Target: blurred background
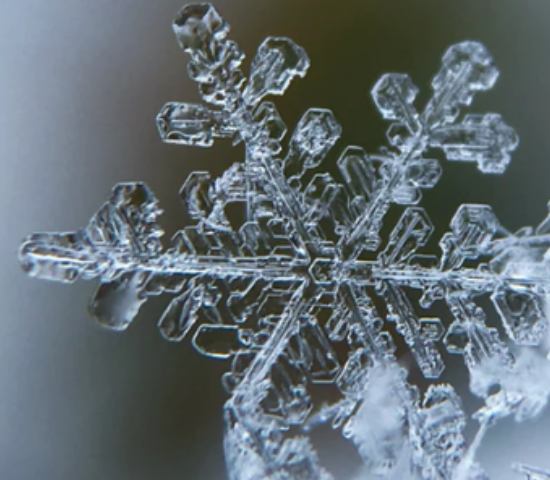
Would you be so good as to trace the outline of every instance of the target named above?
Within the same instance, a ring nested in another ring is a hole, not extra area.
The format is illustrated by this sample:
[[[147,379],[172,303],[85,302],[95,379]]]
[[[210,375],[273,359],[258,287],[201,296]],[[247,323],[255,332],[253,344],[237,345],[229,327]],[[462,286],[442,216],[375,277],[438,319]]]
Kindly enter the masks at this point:
[[[0,306],[0,479],[11,480],[49,479],[64,480],[177,479],[224,480],[222,405],[226,397],[218,380],[228,365],[200,357],[187,342],[177,345],[162,341],[155,327],[163,302],[149,301],[132,327],[122,335],[105,331],[90,321],[85,306],[95,286],[89,282],[68,286],[28,279],[17,265],[18,244],[29,232],[74,230],[84,225],[119,181],[144,180],[153,189],[165,210],[162,221],[168,236],[189,221],[176,194],[188,173],[197,168],[217,174],[243,157],[243,150],[221,143],[209,150],[162,145],[153,122],[158,109],[168,100],[199,101],[195,86],[186,76],[187,57],[178,50],[170,25],[183,0],[48,0],[3,0],[0,4],[0,247]],[[547,213],[550,138],[548,126],[550,71],[550,3],[539,0],[341,0],[337,1],[291,0],[221,0],[213,2],[232,27],[232,36],[250,57],[266,35],[289,36],[306,49],[313,63],[305,80],[296,80],[285,97],[274,100],[290,129],[309,106],[332,108],[345,131],[326,164],[333,164],[345,144],[359,144],[371,152],[384,143],[385,124],[376,112],[368,92],[380,75],[390,71],[408,72],[421,89],[420,105],[430,97],[429,83],[448,45],[468,39],[484,42],[503,74],[493,91],[476,96],[473,112],[498,111],[518,132],[522,142],[505,176],[482,176],[472,164],[446,164],[443,178],[435,190],[426,192],[424,203],[441,235],[460,202],[491,203],[503,224],[513,229],[538,223]],[[519,478],[508,466],[515,460],[550,468],[550,411],[538,421],[518,425],[506,420],[492,430],[480,452],[480,459],[494,480]],[[358,462],[346,443],[325,430],[315,437],[321,452],[338,480],[352,477]],[[466,393],[466,375],[459,362],[451,362],[445,376]],[[477,404],[464,392],[466,408],[471,412]]]

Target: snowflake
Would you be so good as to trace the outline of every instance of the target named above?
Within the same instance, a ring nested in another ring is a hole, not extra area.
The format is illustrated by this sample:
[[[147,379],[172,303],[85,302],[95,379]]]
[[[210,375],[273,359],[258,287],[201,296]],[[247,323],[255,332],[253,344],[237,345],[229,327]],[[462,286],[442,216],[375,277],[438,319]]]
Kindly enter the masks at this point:
[[[231,359],[231,369],[222,378],[230,397],[225,406],[225,450],[230,480],[326,480],[332,477],[321,465],[306,433],[319,423],[329,422],[355,445],[365,464],[364,478],[447,480],[486,479],[474,455],[486,430],[499,419],[510,415],[519,421],[536,416],[546,405],[550,390],[546,301],[550,288],[550,215],[535,229],[526,227],[513,234],[501,226],[489,205],[466,204],[459,207],[440,243],[441,256],[420,253],[434,231],[429,217],[419,205],[422,189],[435,187],[442,173],[439,160],[428,156],[438,149],[450,161],[473,162],[482,173],[503,174],[518,140],[498,114],[467,114],[459,120],[461,107],[470,105],[475,93],[491,89],[499,74],[483,45],[469,41],[452,46],[443,57],[443,65],[432,81],[433,95],[421,113],[413,105],[418,90],[406,74],[385,74],[372,88],[372,97],[383,118],[391,121],[387,134],[389,146],[372,155],[353,145],[344,149],[338,160],[339,179],[318,169],[342,131],[330,109],[310,109],[303,115],[287,144],[282,143],[287,129],[268,95],[282,95],[294,78],[304,76],[310,63],[305,51],[287,38],[268,37],[259,48],[247,81],[240,68],[244,56],[237,44],[227,39],[228,25],[209,3],[184,6],[173,24],[179,45],[192,57],[187,69],[207,105],[168,102],[156,118],[160,135],[166,143],[206,147],[223,137],[245,145],[246,158],[213,181],[207,172],[194,172],[187,178],[180,192],[194,224],[176,233],[168,249],[162,249],[158,201],[145,183],[120,183],[87,226],[73,233],[37,233],[26,238],[19,253],[22,266],[32,276],[65,282],[99,277],[100,284],[89,307],[99,324],[124,331],[148,297],[167,293],[173,297],[158,323],[162,335],[171,342],[190,337],[195,350],[209,357]],[[438,380],[444,368],[442,350],[462,356],[470,374],[470,389],[485,402],[473,416],[479,423],[478,434],[468,447],[463,437],[466,417],[452,385],[432,383],[425,393],[407,382],[407,371],[398,364],[392,334],[402,336],[425,379]],[[428,310],[435,301],[447,305],[453,321],[428,316],[418,318],[407,291],[420,291],[420,307]],[[335,384],[341,399],[330,405],[315,406],[309,392],[313,384]],[[475,299],[489,294],[508,338],[505,342],[497,329],[486,326],[486,315]],[[392,203],[404,210],[385,243],[381,237],[382,223]],[[541,470],[521,465],[516,468],[530,479],[550,478]],[[235,226],[234,208],[245,212],[245,221]]]

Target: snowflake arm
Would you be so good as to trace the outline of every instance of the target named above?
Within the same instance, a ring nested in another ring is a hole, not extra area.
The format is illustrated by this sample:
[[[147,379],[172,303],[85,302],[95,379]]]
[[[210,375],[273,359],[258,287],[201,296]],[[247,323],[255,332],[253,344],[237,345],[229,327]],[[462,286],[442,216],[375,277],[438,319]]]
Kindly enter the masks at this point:
[[[372,90],[373,99],[383,117],[389,120],[397,120],[388,129],[387,136],[391,145],[398,149],[398,153],[381,156],[380,178],[373,192],[369,193],[367,208],[356,219],[340,240],[340,247],[354,257],[362,247],[361,243],[367,241],[367,247],[373,245],[376,249],[380,243],[378,236],[383,217],[387,211],[390,203],[415,204],[420,200],[420,189],[434,187],[441,175],[441,168],[437,160],[426,159],[421,155],[429,147],[443,149],[448,160],[476,161],[480,170],[486,173],[502,173],[510,160],[510,153],[517,145],[517,138],[513,130],[506,126],[498,115],[467,115],[461,124],[455,124],[461,105],[469,105],[477,91],[490,89],[496,80],[498,73],[489,54],[481,44],[474,42],[464,42],[450,48],[443,58],[443,66],[432,82],[434,94],[422,114],[418,113],[412,104],[419,90],[405,74],[387,74],[381,77]]]
[[[518,464],[514,464],[514,468],[517,472],[522,474],[526,476],[526,480],[546,480],[550,479],[550,473],[541,469],[523,464],[516,463]]]

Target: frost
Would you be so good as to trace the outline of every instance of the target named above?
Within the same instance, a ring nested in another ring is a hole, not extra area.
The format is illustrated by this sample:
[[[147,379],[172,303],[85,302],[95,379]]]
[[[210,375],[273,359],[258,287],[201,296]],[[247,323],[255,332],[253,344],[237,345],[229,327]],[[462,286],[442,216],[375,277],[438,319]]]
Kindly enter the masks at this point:
[[[387,132],[388,146],[371,155],[355,145],[340,149],[338,179],[321,169],[342,130],[330,109],[308,109],[286,142],[286,126],[268,96],[282,94],[296,77],[304,77],[310,62],[304,50],[287,38],[269,37],[260,45],[247,80],[240,68],[245,54],[227,37],[229,26],[209,3],[184,6],[172,26],[182,49],[190,55],[189,76],[198,83],[204,104],[167,103],[157,117],[158,130],[164,142],[209,148],[220,137],[244,144],[246,157],[215,180],[206,172],[194,172],[184,181],[180,194],[194,224],[182,228],[164,249],[157,219],[161,212],[153,192],[143,183],[120,183],[86,227],[70,233],[39,233],[28,236],[19,250],[22,267],[32,276],[63,282],[99,278],[99,286],[89,308],[98,323],[118,331],[127,328],[148,297],[164,294],[173,297],[158,323],[162,336],[173,342],[189,339],[198,353],[231,362],[222,382],[230,396],[225,406],[225,451],[230,480],[330,480],[307,435],[319,423],[329,422],[354,444],[365,464],[360,478],[444,480],[481,480],[487,478],[474,456],[487,429],[502,417],[513,416],[518,422],[534,417],[546,406],[550,392],[549,336],[547,299],[550,292],[550,215],[536,228],[525,227],[514,233],[503,228],[489,205],[467,204],[460,206],[440,240],[440,256],[423,251],[435,230],[420,202],[423,189],[434,188],[442,174],[441,159],[473,163],[482,173],[503,174],[519,140],[498,114],[461,114],[477,93],[491,88],[499,75],[490,55],[480,43],[468,41],[450,47],[432,83],[433,95],[422,110],[414,106],[418,89],[406,74],[386,74],[373,86],[372,97],[383,118],[391,122]],[[397,362],[393,337],[400,334],[425,378],[435,382],[445,369],[445,354],[461,355],[470,374],[470,390],[485,402],[474,415],[480,429],[469,446],[462,435],[467,419],[452,385],[433,383],[424,393],[407,381],[408,373]],[[318,406],[310,394],[312,385],[334,385],[341,398],[332,405]],[[486,324],[486,314],[479,304],[481,297],[490,297],[506,334]],[[403,211],[387,240],[380,233],[389,207]],[[438,318],[429,313],[433,303],[446,303],[449,313]],[[535,468],[518,466],[529,479],[550,478]],[[236,226],[233,208],[246,212],[244,222]],[[422,296],[417,308],[408,292],[415,290]]]

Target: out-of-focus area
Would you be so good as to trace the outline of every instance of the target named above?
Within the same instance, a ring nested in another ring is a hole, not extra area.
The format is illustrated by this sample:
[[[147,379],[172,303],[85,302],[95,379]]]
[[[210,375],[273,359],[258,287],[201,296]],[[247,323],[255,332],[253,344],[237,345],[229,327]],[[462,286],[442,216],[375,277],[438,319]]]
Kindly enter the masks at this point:
[[[168,236],[189,221],[176,192],[191,170],[210,170],[215,176],[243,156],[242,148],[223,143],[206,150],[162,145],[153,118],[166,100],[199,101],[196,87],[186,76],[187,56],[178,50],[170,25],[183,0],[95,0],[5,0],[0,3],[0,241],[2,264],[0,283],[0,479],[87,480],[224,479],[222,406],[226,397],[219,379],[228,366],[199,356],[188,343],[172,344],[161,340],[155,325],[163,306],[162,300],[148,303],[133,326],[123,334],[108,332],[90,322],[85,307],[95,285],[83,283],[69,286],[28,279],[19,268],[16,255],[19,242],[30,232],[74,230],[85,224],[118,181],[143,180],[154,190],[165,212],[162,221]],[[544,217],[550,193],[548,185],[550,140],[548,126],[550,71],[550,3],[539,0],[344,0],[336,1],[292,0],[221,0],[213,2],[232,27],[232,36],[250,57],[266,35],[288,36],[308,51],[312,64],[307,78],[295,81],[284,98],[274,99],[290,130],[309,106],[332,108],[345,132],[326,163],[329,170],[345,144],[358,144],[373,152],[384,143],[385,122],[378,116],[368,91],[382,73],[407,71],[421,89],[419,103],[429,99],[429,83],[447,46],[466,39],[482,41],[494,56],[502,75],[494,91],[476,97],[472,112],[496,111],[517,131],[522,141],[505,176],[483,176],[471,165],[447,165],[440,185],[426,194],[424,204],[441,234],[460,202],[491,203],[503,224],[514,230],[524,225],[536,224]],[[550,469],[550,411],[538,421],[519,425],[507,420],[489,433],[479,457],[494,480],[519,479],[509,466],[515,460]],[[356,460],[348,444],[326,430],[315,436],[320,451],[339,480],[354,476]],[[452,362],[444,379],[455,381],[462,393],[466,391],[466,376],[459,362]],[[476,404],[464,393],[466,407],[470,412]]]

